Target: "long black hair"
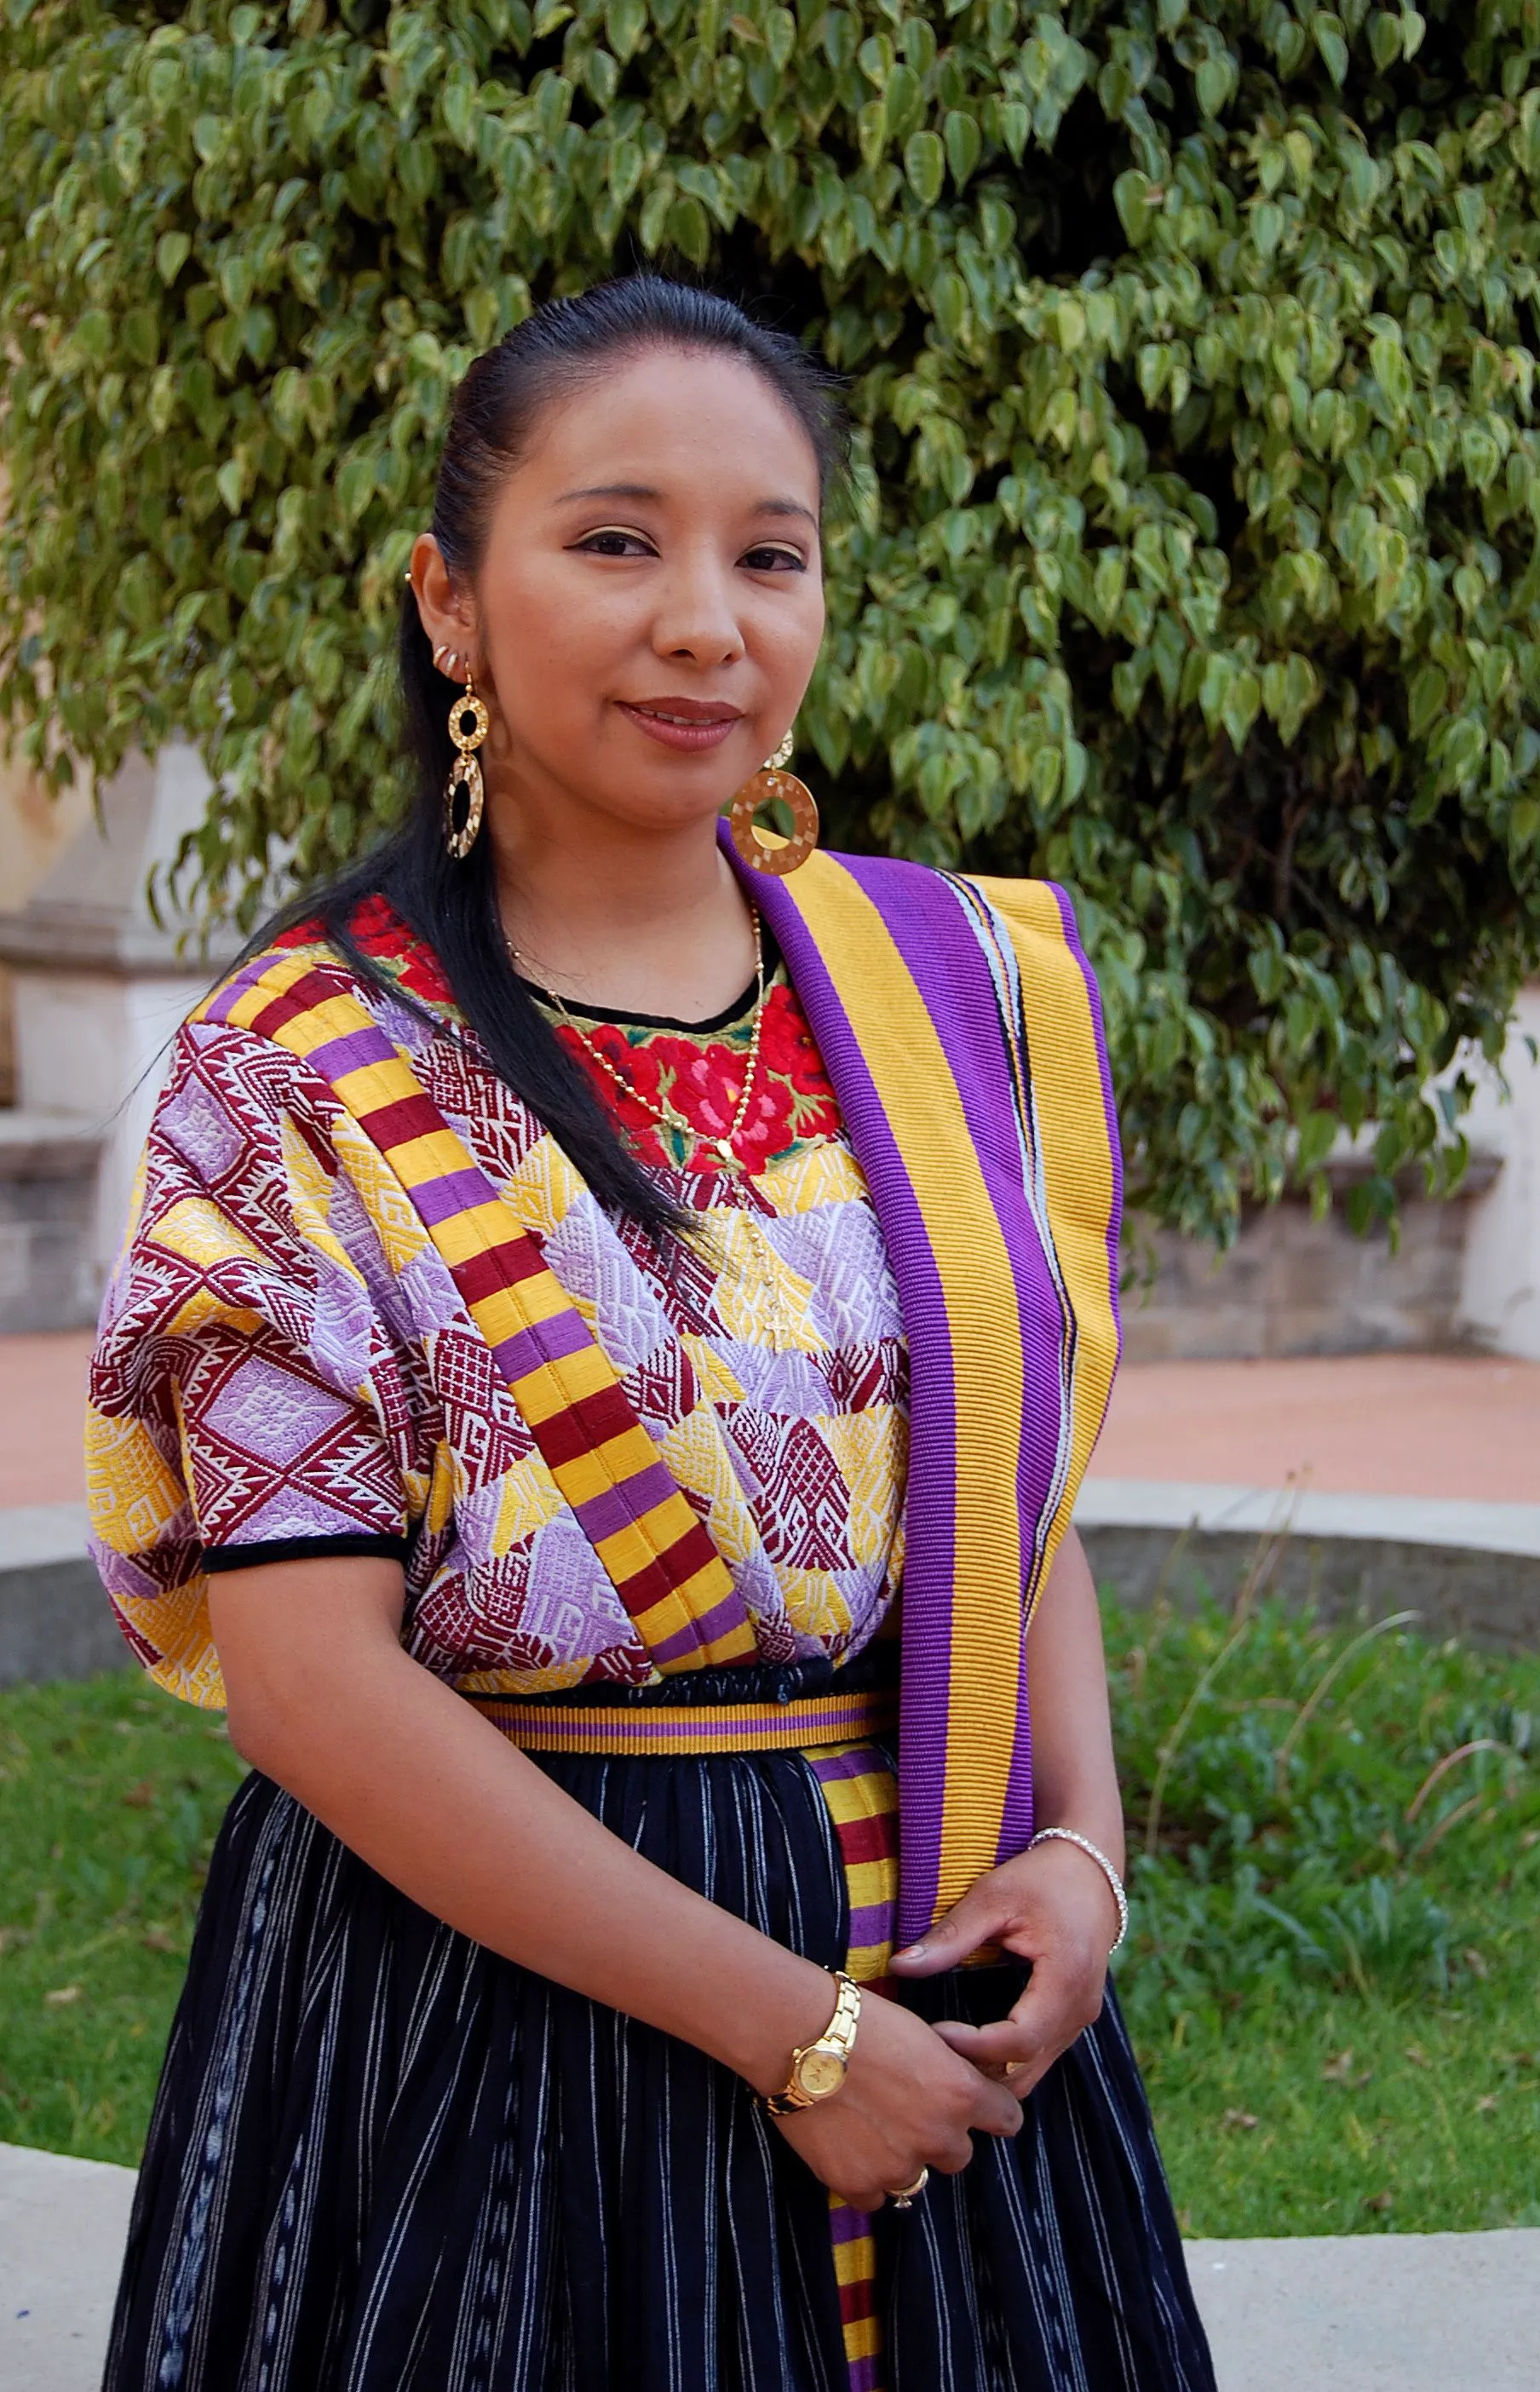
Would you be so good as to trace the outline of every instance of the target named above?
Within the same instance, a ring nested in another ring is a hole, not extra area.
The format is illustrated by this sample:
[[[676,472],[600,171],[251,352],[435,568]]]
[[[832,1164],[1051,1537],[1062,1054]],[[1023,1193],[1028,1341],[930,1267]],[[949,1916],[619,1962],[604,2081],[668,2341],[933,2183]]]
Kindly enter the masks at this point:
[[[381,982],[381,968],[359,950],[349,927],[360,900],[377,893],[434,950],[462,1016],[478,1034],[497,1072],[546,1125],[601,1202],[629,1215],[655,1235],[682,1226],[677,1210],[628,1149],[582,1068],[554,1034],[511,968],[502,933],[490,839],[483,835],[463,862],[450,857],[444,841],[444,791],[454,752],[447,727],[449,688],[437,668],[409,586],[402,603],[398,656],[404,733],[416,768],[415,794],[401,827],[355,865],[286,907],[252,942],[254,953],[280,929],[313,920],[359,975]],[[457,392],[437,478],[431,528],[455,582],[469,582],[482,563],[493,506],[545,408],[615,365],[657,347],[708,351],[737,358],[756,371],[795,414],[813,448],[824,494],[844,465],[847,435],[835,379],[791,336],[760,325],[718,293],[638,274],[542,306],[472,364]]]

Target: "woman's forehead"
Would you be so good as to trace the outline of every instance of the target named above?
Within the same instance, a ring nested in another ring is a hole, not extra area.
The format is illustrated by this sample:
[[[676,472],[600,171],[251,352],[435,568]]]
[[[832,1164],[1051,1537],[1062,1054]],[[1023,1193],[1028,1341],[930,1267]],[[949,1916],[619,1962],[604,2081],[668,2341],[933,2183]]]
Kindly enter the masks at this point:
[[[819,493],[818,463],[808,433],[786,400],[749,364],[721,353],[658,348],[615,361],[550,401],[513,479],[524,482],[527,495],[551,504],[592,491],[637,496],[653,491],[662,500],[688,494],[731,507],[744,504],[744,494],[797,503],[816,515]]]

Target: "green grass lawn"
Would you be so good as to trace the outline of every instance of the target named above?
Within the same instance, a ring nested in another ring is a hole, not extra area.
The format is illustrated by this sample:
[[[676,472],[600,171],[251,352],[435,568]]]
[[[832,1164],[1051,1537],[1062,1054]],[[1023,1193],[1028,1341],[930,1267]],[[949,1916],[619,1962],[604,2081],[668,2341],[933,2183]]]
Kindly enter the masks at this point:
[[[1326,2233],[1540,2225],[1540,1658],[1478,1654],[1404,1634],[1328,1630],[1264,1604],[1242,1616],[1108,1613],[1109,1655],[1130,1820],[1135,1921],[1119,1980],[1143,2060],[1184,2226],[1194,2234]],[[0,1700],[0,2138],[131,2164],[137,2156],[213,1834],[239,1772],[218,1717],[192,1712],[127,1672],[80,1684],[10,1689]]]
[[[162,1693],[134,1670],[84,1682],[6,1689],[0,1700],[0,2138],[128,2164],[137,2161],[167,2031],[179,1990],[209,1848],[242,1768],[228,1746],[222,1715],[201,1713]]]
[[[1185,2231],[1217,2236],[1540,2227],[1540,1654],[1482,1654],[1392,1630],[1324,1629],[1266,1603],[1237,1615],[1106,1612],[1108,1653],[1132,1867],[1133,1927],[1118,1971]]]

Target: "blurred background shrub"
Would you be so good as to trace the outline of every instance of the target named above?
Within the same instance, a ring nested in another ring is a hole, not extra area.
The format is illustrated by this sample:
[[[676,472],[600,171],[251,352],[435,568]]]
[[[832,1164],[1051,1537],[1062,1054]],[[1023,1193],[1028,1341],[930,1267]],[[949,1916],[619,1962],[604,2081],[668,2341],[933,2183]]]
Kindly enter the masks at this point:
[[[832,634],[800,734],[835,840],[972,868],[1048,872],[1072,886],[1106,993],[1132,1200],[1163,1221],[1219,1238],[1294,1169],[1326,1201],[1320,1166],[1340,1128],[1373,1128],[1377,1168],[1350,1195],[1359,1225],[1394,1209],[1393,1172],[1417,1155],[1440,1186],[1461,1167],[1460,1079],[1427,1093],[1464,1036],[1496,1053],[1514,990],[1540,951],[1540,733],[1534,726],[1540,453],[1533,422],[1540,32],[1537,0],[1424,0],[1424,7],[1293,0],[404,0],[191,1],[8,0],[0,18],[0,453],[11,483],[0,546],[0,702],[31,757],[59,776],[182,732],[199,741],[222,790],[187,864],[216,902],[250,906],[275,852],[305,875],[356,851],[398,797],[389,653],[405,558],[423,518],[450,393],[467,360],[544,297],[648,261],[705,276],[810,338],[850,378],[859,471],[830,535]]]

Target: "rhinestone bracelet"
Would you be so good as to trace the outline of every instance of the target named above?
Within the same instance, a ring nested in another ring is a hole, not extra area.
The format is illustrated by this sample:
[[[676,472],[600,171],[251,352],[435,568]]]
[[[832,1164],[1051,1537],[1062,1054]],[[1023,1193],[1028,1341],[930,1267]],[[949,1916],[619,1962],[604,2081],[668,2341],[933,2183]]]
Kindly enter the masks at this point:
[[[1033,1836],[1029,1851],[1048,1840],[1065,1840],[1076,1846],[1093,1859],[1104,1872],[1116,1901],[1119,1922],[1119,1933],[1109,1951],[1109,1957],[1117,1952],[1126,1938],[1129,1920],[1129,1906],[1122,1879],[1110,1859],[1091,1840],[1074,1830],[1061,1826],[1050,1826],[1040,1830]]]

